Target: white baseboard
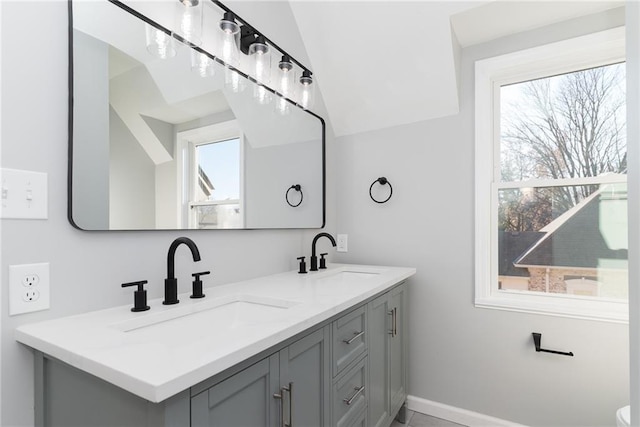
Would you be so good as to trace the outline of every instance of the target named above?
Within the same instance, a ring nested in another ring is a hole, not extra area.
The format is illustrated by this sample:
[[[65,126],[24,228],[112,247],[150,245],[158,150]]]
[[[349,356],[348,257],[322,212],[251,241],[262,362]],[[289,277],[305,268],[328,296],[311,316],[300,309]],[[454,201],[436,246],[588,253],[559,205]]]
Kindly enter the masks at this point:
[[[523,425],[489,416],[479,413],[425,399],[409,395],[407,398],[407,409],[435,417],[444,419],[470,427],[524,427]]]

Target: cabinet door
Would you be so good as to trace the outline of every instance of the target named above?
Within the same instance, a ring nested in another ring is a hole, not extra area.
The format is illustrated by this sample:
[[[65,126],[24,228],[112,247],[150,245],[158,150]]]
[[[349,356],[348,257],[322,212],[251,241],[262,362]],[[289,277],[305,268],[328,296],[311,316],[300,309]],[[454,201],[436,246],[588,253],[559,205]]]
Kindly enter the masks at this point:
[[[191,426],[197,426],[254,427],[279,425],[279,401],[272,396],[278,392],[278,356],[274,355],[251,366],[205,391],[191,398]]]
[[[389,333],[391,329],[391,319],[388,294],[384,294],[368,304],[369,340],[369,413],[368,417],[370,425],[377,427],[386,424],[390,414],[389,401],[389,378],[388,374],[389,356]]]
[[[330,340],[330,325],[303,338],[280,351],[280,387],[291,387],[290,392],[283,392],[286,397],[283,414],[285,423],[297,427],[311,427],[328,426],[330,417],[330,381],[331,377],[329,344]]]
[[[389,379],[390,401],[390,415],[395,416],[405,400],[406,394],[406,366],[405,359],[406,353],[405,349],[407,336],[405,332],[406,321],[405,317],[406,307],[406,288],[404,285],[395,288],[390,293],[389,311],[393,313],[391,318],[392,323],[391,327],[393,333],[388,335],[389,339]]]

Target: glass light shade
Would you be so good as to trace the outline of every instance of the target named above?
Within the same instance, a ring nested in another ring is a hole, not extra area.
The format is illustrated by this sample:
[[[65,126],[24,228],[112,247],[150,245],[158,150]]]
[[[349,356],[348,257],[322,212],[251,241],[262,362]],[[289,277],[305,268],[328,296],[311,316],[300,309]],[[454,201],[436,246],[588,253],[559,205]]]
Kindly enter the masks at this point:
[[[175,40],[172,36],[148,24],[145,24],[146,38],[146,45],[147,51],[156,57],[163,59],[174,57],[177,53],[176,49]]]
[[[292,63],[288,57],[284,56],[278,66],[278,70],[277,89],[280,94],[286,97],[291,99],[293,97],[295,90],[295,72]]]
[[[227,64],[235,67],[239,65],[240,59],[239,51],[240,29],[239,25],[234,20],[233,14],[229,13],[225,13],[223,18],[219,23],[220,32],[219,30],[219,43],[221,50],[220,58]]]
[[[304,109],[308,109],[313,106],[314,98],[314,89],[313,80],[309,72],[305,71],[300,78],[300,85],[299,89],[300,97],[299,95],[300,104]]]
[[[246,84],[246,79],[235,70],[225,66],[225,87],[232,92],[237,93],[244,91]]]
[[[203,0],[176,0],[175,9],[175,33],[194,45],[199,46],[202,44],[203,21]]]
[[[254,43],[251,44],[249,48],[248,54],[250,58],[252,69],[252,73],[257,82],[264,84],[268,84],[270,82],[271,74],[271,58],[270,49],[264,40],[264,37],[259,36]]]
[[[293,99],[295,92],[295,72],[293,66],[293,64],[288,56],[283,55],[282,59],[278,66],[277,89],[281,96],[276,98],[275,108],[277,112],[283,115],[286,115],[290,113],[290,104],[285,98]]]
[[[204,77],[211,77],[215,75],[215,69],[214,60],[202,53],[192,49],[191,52],[191,67],[192,71],[196,72],[199,76]]]

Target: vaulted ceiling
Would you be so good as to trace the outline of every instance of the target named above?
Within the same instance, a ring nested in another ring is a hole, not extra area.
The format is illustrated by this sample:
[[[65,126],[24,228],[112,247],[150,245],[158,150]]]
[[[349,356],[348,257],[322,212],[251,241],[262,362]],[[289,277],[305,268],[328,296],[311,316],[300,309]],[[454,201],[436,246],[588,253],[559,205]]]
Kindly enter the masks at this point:
[[[244,18],[312,69],[331,125],[336,136],[352,134],[455,114],[459,107],[459,89],[457,75],[457,56],[461,48],[573,18],[625,5],[623,1],[364,1],[321,1],[291,0],[288,8],[281,2],[233,0],[226,2]],[[271,19],[275,7],[282,19],[295,19],[299,34]]]

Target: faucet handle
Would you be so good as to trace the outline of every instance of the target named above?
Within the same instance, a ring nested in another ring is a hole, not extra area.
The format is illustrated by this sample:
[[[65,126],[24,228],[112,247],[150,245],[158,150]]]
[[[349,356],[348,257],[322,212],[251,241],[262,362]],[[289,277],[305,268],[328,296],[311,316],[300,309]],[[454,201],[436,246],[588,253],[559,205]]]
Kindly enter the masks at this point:
[[[203,293],[203,284],[200,278],[202,276],[210,274],[210,271],[202,271],[204,272],[193,273],[192,276],[194,279],[192,283],[193,287],[192,288],[192,294],[190,298],[194,299],[206,297]]]
[[[303,256],[296,259],[300,260],[299,267],[299,274],[305,274],[307,273],[306,268],[305,257]]]
[[[138,289],[134,293],[134,307],[130,309],[133,312],[139,312],[149,310],[150,308],[147,304],[147,292],[144,288],[144,284],[148,283],[147,279],[142,281],[139,281],[124,283],[120,286],[123,288],[133,286],[138,286]]]
[[[325,256],[329,254],[327,253],[321,253],[319,262],[320,264],[319,269],[326,269],[326,261]]]

